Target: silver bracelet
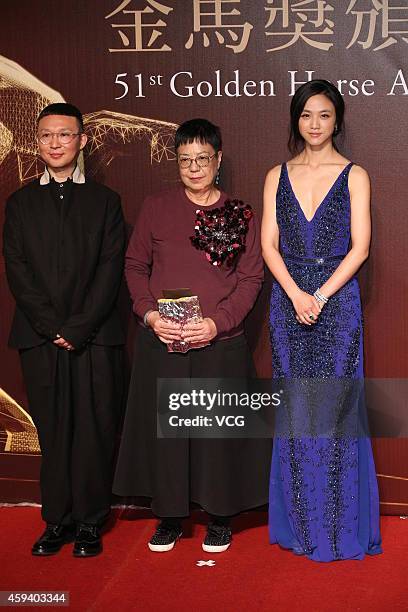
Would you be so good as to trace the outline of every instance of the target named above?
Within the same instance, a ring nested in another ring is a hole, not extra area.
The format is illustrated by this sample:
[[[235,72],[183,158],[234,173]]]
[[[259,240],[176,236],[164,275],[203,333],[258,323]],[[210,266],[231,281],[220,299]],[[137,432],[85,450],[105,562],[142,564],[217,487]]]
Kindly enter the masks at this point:
[[[317,289],[314,293],[313,295],[317,301],[323,303],[323,304],[327,304],[328,300],[328,298],[321,293],[319,289]]]
[[[145,314],[143,318],[143,322],[145,326],[145,327],[149,327],[148,320],[147,320],[150,313],[155,312],[151,309],[145,313]]]

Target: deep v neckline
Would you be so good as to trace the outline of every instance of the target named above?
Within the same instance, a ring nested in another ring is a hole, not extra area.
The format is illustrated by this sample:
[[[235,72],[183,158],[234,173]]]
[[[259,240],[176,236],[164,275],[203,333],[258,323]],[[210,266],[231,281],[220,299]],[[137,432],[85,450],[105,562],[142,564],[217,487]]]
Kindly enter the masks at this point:
[[[289,174],[286,162],[284,165],[287,180],[293,197],[304,218],[307,223],[312,223],[320,209],[329,197],[333,191],[344,172],[351,166],[352,166],[353,162],[349,162],[338,175],[334,182],[325,196],[316,209],[311,219],[308,219],[305,214],[300,202],[293,188],[289,175]]]

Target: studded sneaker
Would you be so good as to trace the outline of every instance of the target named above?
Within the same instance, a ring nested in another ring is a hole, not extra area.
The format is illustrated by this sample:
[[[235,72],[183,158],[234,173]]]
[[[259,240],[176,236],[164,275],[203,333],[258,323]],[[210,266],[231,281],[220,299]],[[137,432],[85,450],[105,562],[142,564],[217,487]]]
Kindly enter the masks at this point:
[[[161,521],[152,537],[148,543],[148,546],[151,551],[158,552],[166,552],[172,550],[177,540],[181,537],[182,533],[181,525],[176,523],[174,524]]]
[[[202,545],[202,549],[206,552],[213,553],[217,553],[226,551],[229,547],[231,543],[232,537],[231,529],[227,526],[210,522],[208,525],[207,532],[206,536]]]

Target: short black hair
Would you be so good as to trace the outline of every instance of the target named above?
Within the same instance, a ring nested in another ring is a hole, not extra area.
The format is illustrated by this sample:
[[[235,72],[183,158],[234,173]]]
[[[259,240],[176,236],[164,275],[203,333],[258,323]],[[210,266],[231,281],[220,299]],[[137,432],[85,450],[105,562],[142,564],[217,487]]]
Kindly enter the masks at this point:
[[[189,144],[197,141],[203,144],[209,143],[217,154],[222,148],[222,138],[220,128],[209,121],[201,118],[196,118],[182,123],[177,130],[175,136],[175,150],[177,151],[180,145]]]
[[[326,80],[320,79],[314,79],[302,85],[295,93],[292,100],[290,108],[290,134],[288,144],[289,150],[293,153],[297,153],[304,141],[299,131],[299,120],[308,99],[313,96],[321,94],[327,97],[333,104],[335,108],[336,118],[336,129],[333,135],[334,138],[340,134],[344,128],[344,119],[345,107],[343,98],[339,91],[333,84]],[[333,142],[334,147],[337,149],[335,142]]]
[[[69,103],[52,103],[45,107],[40,113],[37,119],[37,125],[42,118],[51,115],[56,115],[74,117],[76,118],[79,124],[80,130],[82,133],[84,130],[84,126],[82,113],[80,111],[77,107]]]

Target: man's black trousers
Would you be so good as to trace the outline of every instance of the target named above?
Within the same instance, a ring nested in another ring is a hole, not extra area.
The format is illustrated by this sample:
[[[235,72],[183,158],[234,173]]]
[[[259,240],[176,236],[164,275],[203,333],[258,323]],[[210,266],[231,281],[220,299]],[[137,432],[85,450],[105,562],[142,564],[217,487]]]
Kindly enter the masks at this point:
[[[69,352],[48,342],[40,346],[19,351],[29,403],[29,411],[37,428],[42,454],[41,478],[42,516],[47,523],[59,524],[82,523],[95,525],[102,523],[110,511],[112,478],[117,426],[121,413],[124,391],[123,348],[91,345],[81,351]]]

